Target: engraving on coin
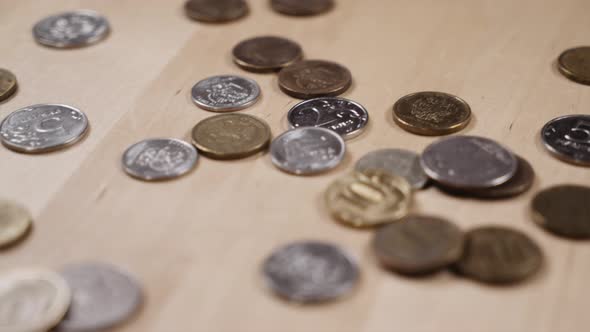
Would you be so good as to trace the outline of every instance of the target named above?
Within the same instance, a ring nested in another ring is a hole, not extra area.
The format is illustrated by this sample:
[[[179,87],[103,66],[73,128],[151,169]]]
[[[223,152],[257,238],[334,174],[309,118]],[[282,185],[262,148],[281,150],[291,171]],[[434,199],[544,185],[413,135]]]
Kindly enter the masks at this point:
[[[420,156],[414,152],[400,149],[382,149],[368,153],[358,160],[355,166],[356,171],[361,172],[373,169],[378,169],[386,171],[394,175],[404,177],[414,189],[421,189],[426,185],[428,178],[420,164]]]
[[[590,166],[590,115],[566,115],[552,120],[545,125],[541,132],[541,137],[544,145],[551,154],[562,160],[574,164],[585,166]]]
[[[260,96],[260,89],[257,83],[253,80],[237,76],[227,75],[216,76],[205,79],[197,83],[192,89],[191,95],[194,103],[203,109],[216,112],[223,112],[236,111],[247,108],[257,102]]]
[[[532,202],[533,220],[539,225],[553,233],[566,237],[580,239],[590,239],[590,187],[571,185],[559,185],[543,190],[536,195]]]
[[[282,91],[295,98],[307,99],[325,96],[336,96],[345,92],[352,85],[352,75],[348,69],[336,63],[322,60],[304,60],[286,67],[279,72],[279,85]]]
[[[285,15],[296,16],[305,16],[318,15],[328,11],[333,8],[334,4],[334,0],[271,0],[271,6],[273,10],[277,12]]]
[[[279,296],[291,301],[303,303],[314,303],[335,300],[350,293],[358,282],[360,273],[356,262],[338,247],[323,242],[308,241],[291,244],[278,249],[263,263],[263,276],[268,287]]]
[[[110,30],[109,24],[105,17],[95,12],[87,10],[76,10],[78,11],[67,12],[48,17],[42,20],[35,25],[33,29],[33,34],[36,41],[45,46],[60,48],[69,48],[87,46],[98,42],[106,38]]]
[[[515,175],[503,184],[485,189],[473,190],[468,190],[466,194],[482,198],[501,198],[512,197],[523,193],[529,190],[533,185],[535,177],[535,173],[531,164],[521,157],[517,156],[518,166]]]
[[[23,207],[17,204],[8,201],[0,200],[0,247],[4,247],[12,245],[26,235],[32,224],[32,218],[29,212]]]
[[[16,92],[17,88],[17,80],[15,75],[9,71],[4,69],[0,68],[0,102],[1,102],[9,98]]]
[[[271,36],[263,36],[248,39],[241,42],[234,47],[233,52],[233,60],[237,65],[246,70],[257,72],[274,71],[290,65],[303,58],[303,52],[300,45],[286,38]]]
[[[239,19],[247,15],[249,11],[249,8],[247,4],[244,0],[190,0],[185,3],[185,12],[189,18],[206,23],[223,23]]]
[[[561,73],[568,78],[579,83],[590,85],[590,46],[586,46],[582,47],[579,47],[566,50],[558,57],[558,68]]]

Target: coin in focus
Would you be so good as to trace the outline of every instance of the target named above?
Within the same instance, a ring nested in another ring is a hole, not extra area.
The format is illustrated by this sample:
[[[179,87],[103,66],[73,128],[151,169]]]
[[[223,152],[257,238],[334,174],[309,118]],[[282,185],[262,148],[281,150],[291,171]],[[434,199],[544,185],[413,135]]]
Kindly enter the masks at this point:
[[[273,10],[281,14],[293,16],[307,16],[318,15],[324,13],[328,11],[334,7],[334,0],[271,0],[271,6]]]
[[[293,243],[280,248],[273,252],[271,256],[267,258],[263,264],[263,276],[268,287],[278,295],[290,301],[301,303],[315,303],[335,300],[351,293],[359,280],[359,269],[356,262],[340,248],[331,244],[317,241],[306,241]]]
[[[400,149],[381,149],[368,153],[358,160],[355,166],[356,171],[361,172],[373,169],[377,169],[384,170],[394,175],[404,177],[414,189],[420,189],[424,187],[428,181],[428,178],[420,164],[420,156],[411,151]]]
[[[579,83],[590,85],[590,46],[585,46],[581,47],[578,47],[566,50],[558,57],[558,69],[563,75],[572,80]]]
[[[590,187],[575,185],[559,185],[543,190],[536,195],[532,202],[533,219],[537,224],[555,234],[569,238],[582,239],[590,239]]]
[[[326,96],[336,96],[341,94],[348,90],[352,83],[352,76],[349,70],[341,65],[333,62],[321,60],[303,60],[282,69],[279,73],[279,85],[282,91],[292,97],[302,99],[308,99]]]
[[[529,190],[533,185],[535,177],[535,173],[531,164],[523,158],[517,155],[518,165],[517,170],[513,177],[506,182],[500,185],[484,189],[467,190],[465,194],[481,198],[485,198],[496,199],[517,196]]]
[[[38,43],[47,46],[57,48],[74,48],[86,46],[96,43],[106,38],[110,31],[110,26],[106,18],[98,13],[88,10],[75,10],[77,11],[66,12],[47,17],[36,24],[33,29],[33,36]]]
[[[223,23],[233,21],[241,18],[247,15],[249,11],[249,8],[247,4],[244,0],[190,0],[185,3],[185,12],[188,17],[194,20],[209,23]]]
[[[193,86],[191,93],[193,102],[201,108],[209,111],[218,112],[228,112],[242,110],[252,105],[257,102],[261,94],[259,85],[253,80],[237,76],[228,75],[210,77],[200,81]]]
[[[548,122],[541,130],[541,138],[547,150],[554,156],[564,161],[574,164],[584,166],[590,166],[590,115],[566,115],[554,119]]]
[[[0,102],[1,102],[9,98],[16,92],[17,88],[17,80],[15,75],[9,71],[4,69],[0,68]]]
[[[255,72],[263,72],[279,70],[296,62],[303,58],[303,52],[301,46],[295,42],[285,38],[273,36],[264,36],[247,39],[241,42],[235,46],[232,53],[234,62],[243,69]]]
[[[32,217],[26,209],[18,204],[8,201],[0,200],[0,247],[10,246],[24,237],[28,232],[32,224]]]

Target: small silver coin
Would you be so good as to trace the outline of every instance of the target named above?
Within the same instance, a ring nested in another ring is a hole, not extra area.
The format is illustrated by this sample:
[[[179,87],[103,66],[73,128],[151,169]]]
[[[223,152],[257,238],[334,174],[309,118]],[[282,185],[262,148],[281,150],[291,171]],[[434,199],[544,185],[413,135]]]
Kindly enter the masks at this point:
[[[566,115],[552,120],[545,125],[541,131],[541,138],[545,146],[550,153],[561,160],[574,164],[585,166],[590,166],[590,115]]]
[[[334,97],[323,97],[303,101],[295,105],[288,113],[288,121],[292,128],[307,127],[321,127],[335,131],[345,139],[353,138],[362,133],[369,120],[369,115],[366,109],[361,105],[353,101],[347,99]]]
[[[87,10],[77,10],[75,11],[67,12],[47,17],[36,24],[33,29],[33,35],[36,41],[41,44],[46,46],[58,48],[72,48],[86,46],[99,42],[109,34],[110,28],[109,24],[105,17],[93,11]]]
[[[72,291],[72,303],[64,318],[54,331],[63,332],[75,332],[103,330],[122,323],[139,310],[143,301],[143,293],[140,284],[130,276],[114,267],[100,263],[85,263],[65,267],[60,273],[67,283]]]
[[[198,154],[196,148],[190,144],[181,140],[165,138],[156,138],[142,141],[135,144],[128,148],[124,153],[122,159],[123,168],[126,173],[138,179],[149,181],[165,180],[175,178],[185,174],[194,168],[198,158]]]
[[[199,82],[192,88],[192,99],[196,105],[205,110],[217,112],[225,112],[236,111],[247,108],[257,102],[260,96],[260,86],[253,80],[237,76],[227,75],[210,77]]]
[[[51,151],[71,145],[79,141],[85,134],[88,128],[88,120],[85,114],[79,110],[70,106],[55,104],[40,104],[23,108],[15,111],[6,117],[0,126],[0,138],[5,146],[15,151],[27,153],[39,153]]]
[[[288,300],[301,303],[315,303],[338,299],[350,293],[358,282],[360,273],[357,263],[341,249],[328,243],[310,241],[291,244],[278,249],[263,263],[263,276],[268,287],[278,295]]]
[[[345,143],[341,137],[333,131],[327,129],[316,127],[304,127],[291,130],[284,133],[273,141],[270,148],[272,161],[275,166],[284,171],[298,175],[308,175],[323,172],[334,168],[340,164],[344,157],[346,149]]]
[[[428,146],[422,153],[421,164],[425,172],[429,177],[445,186],[462,189],[488,188],[502,184],[511,179],[518,169],[518,161],[513,153],[496,142],[486,138],[474,136],[454,136],[442,139]]]
[[[429,180],[420,163],[420,156],[411,151],[400,149],[382,149],[374,151],[368,153],[358,160],[355,166],[355,171],[362,172],[372,169],[377,169],[384,170],[388,172],[405,178],[411,185],[415,189],[420,189],[424,187]]]

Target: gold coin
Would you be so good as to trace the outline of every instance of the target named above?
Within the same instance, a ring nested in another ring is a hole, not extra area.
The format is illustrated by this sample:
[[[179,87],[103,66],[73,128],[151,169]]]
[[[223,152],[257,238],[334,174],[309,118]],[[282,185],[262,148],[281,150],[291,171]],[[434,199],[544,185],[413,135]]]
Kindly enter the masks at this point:
[[[578,47],[566,50],[558,57],[558,70],[569,79],[579,83],[590,85],[590,49],[589,45],[584,47]]]
[[[7,70],[0,68],[0,102],[5,100],[9,98],[9,97],[13,95],[17,88],[17,83],[16,76]]]
[[[328,188],[325,194],[326,203],[331,213],[337,220],[354,227],[370,227],[396,221],[406,216],[410,209],[412,198],[412,187],[406,179],[381,170],[367,170],[363,172],[355,172],[333,182]]]
[[[222,114],[204,119],[195,126],[192,131],[192,137],[193,143],[201,153],[211,158],[218,159],[235,159],[248,157],[267,148],[271,139],[271,133],[270,128],[265,121],[253,116],[242,114]]]
[[[15,243],[25,235],[31,226],[32,218],[28,211],[24,208],[17,204],[7,201],[0,200],[0,247],[8,246]]]

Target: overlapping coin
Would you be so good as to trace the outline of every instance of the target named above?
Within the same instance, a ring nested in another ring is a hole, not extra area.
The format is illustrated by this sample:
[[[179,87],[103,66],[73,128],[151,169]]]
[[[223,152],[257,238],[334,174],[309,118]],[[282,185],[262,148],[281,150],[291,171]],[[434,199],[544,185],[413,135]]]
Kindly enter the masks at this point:
[[[308,99],[327,96],[336,96],[341,94],[348,90],[352,83],[352,76],[349,70],[343,66],[337,63],[323,60],[303,60],[282,69],[279,73],[279,86],[283,92],[295,98],[304,99]]]
[[[192,101],[201,108],[209,111],[218,112],[228,112],[241,110],[251,106],[258,101],[260,94],[260,88],[256,82],[250,79],[232,75],[222,75],[207,78],[196,83],[191,90]]]
[[[543,190],[536,195],[532,202],[533,220],[539,225],[549,231],[558,235],[570,238],[579,239],[590,239],[590,187],[577,185],[558,185]]]
[[[232,52],[234,62],[242,68],[249,71],[258,72],[275,71],[290,65],[302,59],[303,53],[301,46],[295,42],[282,37],[272,36],[262,36],[245,40],[236,45]]]
[[[428,178],[423,169],[420,163],[420,156],[411,151],[400,149],[380,149],[366,154],[358,160],[355,166],[355,170],[361,172],[378,169],[387,171],[394,175],[404,177],[414,189],[421,189],[426,185]]]
[[[590,166],[590,115],[566,115],[554,119],[548,122],[541,130],[541,138],[544,145],[549,152],[554,156],[564,161],[574,164],[584,166]]]
[[[233,21],[241,18],[247,15],[249,11],[249,8],[247,4],[244,0],[190,0],[185,3],[185,12],[188,17],[194,20],[209,23],[223,23]]]
[[[326,12],[330,10],[334,5],[334,0],[272,0],[270,1],[272,9],[279,13],[286,15],[295,16],[307,16],[318,15]]]
[[[47,46],[57,48],[73,48],[86,46],[97,43],[108,36],[110,29],[107,19],[101,15],[93,11],[87,10],[75,10],[77,11],[66,12],[47,17],[36,24],[33,29],[33,36],[38,43]]]
[[[566,50],[558,57],[558,69],[563,75],[572,80],[579,83],[590,85],[590,46],[583,46]]]
[[[26,235],[31,227],[32,223],[32,217],[26,209],[20,205],[6,200],[0,200],[0,247],[4,247],[9,246],[18,241]]]
[[[12,96],[16,92],[17,88],[17,79],[15,75],[9,71],[5,69],[0,68],[0,102],[6,100]]]

